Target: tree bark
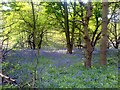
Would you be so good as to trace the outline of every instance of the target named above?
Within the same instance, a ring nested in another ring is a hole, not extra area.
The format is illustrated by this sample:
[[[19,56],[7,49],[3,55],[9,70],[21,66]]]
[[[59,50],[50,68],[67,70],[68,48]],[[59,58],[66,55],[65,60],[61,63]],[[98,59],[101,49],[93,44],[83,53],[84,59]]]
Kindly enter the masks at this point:
[[[74,0],[73,13],[74,13],[73,16],[72,29],[71,42],[71,48],[73,49],[74,40],[74,36],[75,26],[75,22],[76,10],[76,0]]]
[[[34,6],[32,0],[31,1],[32,10],[33,18],[33,49],[36,49],[36,24],[35,13]]]
[[[40,35],[40,39],[38,44],[38,48],[41,49],[42,42],[43,40],[43,36],[44,34],[43,29]]]
[[[108,40],[107,35],[107,31],[108,19],[107,17],[108,13],[108,4],[107,0],[106,1],[106,2],[103,0],[102,5],[102,29],[101,34],[102,34],[101,38],[101,42],[100,49],[101,50],[100,53],[101,60],[100,61],[101,65],[106,65],[106,52]]]
[[[93,48],[91,44],[90,38],[88,32],[87,28],[88,30],[88,28],[85,24],[84,29],[85,34],[84,32],[85,37],[84,35],[85,45],[85,63],[84,64],[86,68],[90,68],[91,66],[91,62],[92,56]]]
[[[2,45],[0,43],[0,64],[2,64],[2,57],[3,59],[2,50]],[[2,77],[0,77],[0,85],[2,85]],[[0,70],[0,73],[2,73],[2,67]]]
[[[115,29],[114,33],[115,31],[115,37],[114,35],[115,39],[115,48],[118,49],[119,45],[119,39],[117,31],[117,24],[118,23],[114,22],[115,26],[114,24],[114,31]]]
[[[88,26],[90,18],[92,14],[91,11],[92,13],[92,9],[91,0],[90,2],[89,0],[88,5],[86,9],[86,16],[83,24],[84,28],[84,33],[85,47],[85,60],[84,64],[86,68],[90,68],[91,66],[91,62],[92,56],[93,48],[91,44],[91,42],[88,31]]]
[[[65,13],[64,17],[65,29],[65,33],[67,45],[67,53],[72,54],[72,46],[70,41],[70,37],[69,26],[68,14],[67,1],[68,0],[64,0],[64,13]]]

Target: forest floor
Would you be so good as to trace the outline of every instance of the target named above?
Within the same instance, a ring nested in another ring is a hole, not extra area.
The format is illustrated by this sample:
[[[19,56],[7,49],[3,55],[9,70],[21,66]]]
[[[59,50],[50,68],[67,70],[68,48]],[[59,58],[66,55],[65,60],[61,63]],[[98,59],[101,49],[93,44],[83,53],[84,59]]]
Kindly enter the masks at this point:
[[[11,51],[6,58],[3,63],[3,71],[6,75],[10,76],[10,77],[15,79],[19,85],[23,85],[25,82],[30,81],[33,76],[35,69],[37,70],[38,77],[44,79],[43,75],[44,76],[45,74],[47,79],[49,77],[48,81],[50,78],[49,76],[51,76],[50,73],[56,74],[57,71],[55,70],[58,70],[59,74],[62,73],[64,74],[65,73],[64,71],[68,70],[69,72],[68,68],[75,65],[80,66],[79,64],[81,64],[82,65],[84,61],[84,56],[83,49],[75,49],[73,50],[73,54],[66,54],[66,49],[50,49],[52,50],[43,49],[45,50],[41,49],[40,52],[40,56],[37,56],[37,50],[28,50],[24,49],[26,50],[19,50]],[[107,58],[109,62],[109,64],[114,65],[118,63],[117,59],[116,59],[118,51],[119,50],[111,49],[107,51]],[[93,53],[93,57],[92,62],[93,66],[94,64],[99,65],[100,55],[99,56],[100,51],[97,49],[96,48],[94,52]],[[56,86],[51,86],[51,82],[45,81],[42,82],[41,79],[39,83],[42,83],[41,86],[40,87],[44,86],[45,87],[62,87],[58,85]],[[117,66],[115,70],[115,68],[110,69],[116,72]],[[77,74],[80,74],[79,70]],[[72,77],[76,77],[74,74]],[[83,86],[77,86],[80,87],[85,87]],[[52,71],[49,73],[47,72]],[[44,82],[44,85],[42,85],[43,84]],[[73,69],[75,69],[74,67]],[[48,84],[49,82],[49,86]],[[89,85],[88,87],[90,87]],[[98,87],[100,87],[99,85]],[[115,59],[117,60],[114,60]]]
[[[55,49],[51,50],[40,50],[40,56],[37,56],[38,51],[36,50],[28,50],[24,49],[26,50],[19,50],[10,52],[10,53],[6,59],[4,60],[7,61],[8,61],[12,63],[17,62],[15,63],[21,64],[36,62],[37,58],[41,59],[40,58],[42,59],[42,62],[44,58],[44,61],[50,60],[48,61],[53,62],[53,65],[57,66],[55,67],[62,66],[65,64],[65,66],[70,66],[72,64],[83,61],[84,57],[83,49],[75,49],[73,50],[73,54],[66,54],[66,49],[59,49],[55,50],[57,49],[53,50]],[[93,53],[93,57],[94,57],[99,54],[99,50],[95,50]]]

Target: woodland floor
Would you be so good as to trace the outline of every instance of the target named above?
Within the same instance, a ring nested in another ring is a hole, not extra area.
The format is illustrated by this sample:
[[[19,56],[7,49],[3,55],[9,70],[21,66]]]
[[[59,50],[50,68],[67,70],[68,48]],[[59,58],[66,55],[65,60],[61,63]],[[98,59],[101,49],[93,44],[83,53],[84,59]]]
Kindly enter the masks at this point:
[[[20,50],[11,51],[8,55],[4,61],[3,66],[3,71],[4,73],[12,78],[13,78],[21,85],[26,81],[30,81],[33,75],[33,71],[34,71],[36,64],[37,66],[37,73],[42,76],[43,73],[44,75],[48,68],[53,67],[60,69],[61,68],[66,67],[64,68],[69,68],[70,66],[81,62],[82,64],[84,60],[84,56],[83,49],[75,49],[73,50],[73,54],[66,54],[66,49],[50,49],[52,50],[43,49],[45,50],[41,49],[40,52],[40,56],[35,56],[37,55],[37,51],[31,50],[22,50],[24,49]],[[101,52],[97,49],[96,48],[94,52],[93,53],[92,65],[97,64],[98,66],[100,58],[99,53]],[[117,55],[118,50],[112,49],[111,49],[107,51],[107,57],[110,61],[110,59],[116,57]],[[111,63],[116,63],[119,61],[111,61]]]

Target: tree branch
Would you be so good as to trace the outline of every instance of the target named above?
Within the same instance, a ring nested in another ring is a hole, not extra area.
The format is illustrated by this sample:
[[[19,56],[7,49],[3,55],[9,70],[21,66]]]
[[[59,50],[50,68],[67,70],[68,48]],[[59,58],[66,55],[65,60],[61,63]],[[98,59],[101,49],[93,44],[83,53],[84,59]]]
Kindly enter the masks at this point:
[[[13,79],[7,76],[2,74],[1,72],[0,75],[1,77],[6,79],[7,80],[16,84],[17,84],[16,80]]]

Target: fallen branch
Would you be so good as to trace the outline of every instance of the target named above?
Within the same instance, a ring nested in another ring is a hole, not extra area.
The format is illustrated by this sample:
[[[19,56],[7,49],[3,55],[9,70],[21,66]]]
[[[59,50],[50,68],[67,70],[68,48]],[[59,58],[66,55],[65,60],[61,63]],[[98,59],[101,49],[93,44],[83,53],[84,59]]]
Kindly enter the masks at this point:
[[[0,77],[4,78],[9,81],[17,84],[16,82],[17,81],[7,76],[2,74],[3,73],[0,73]]]

